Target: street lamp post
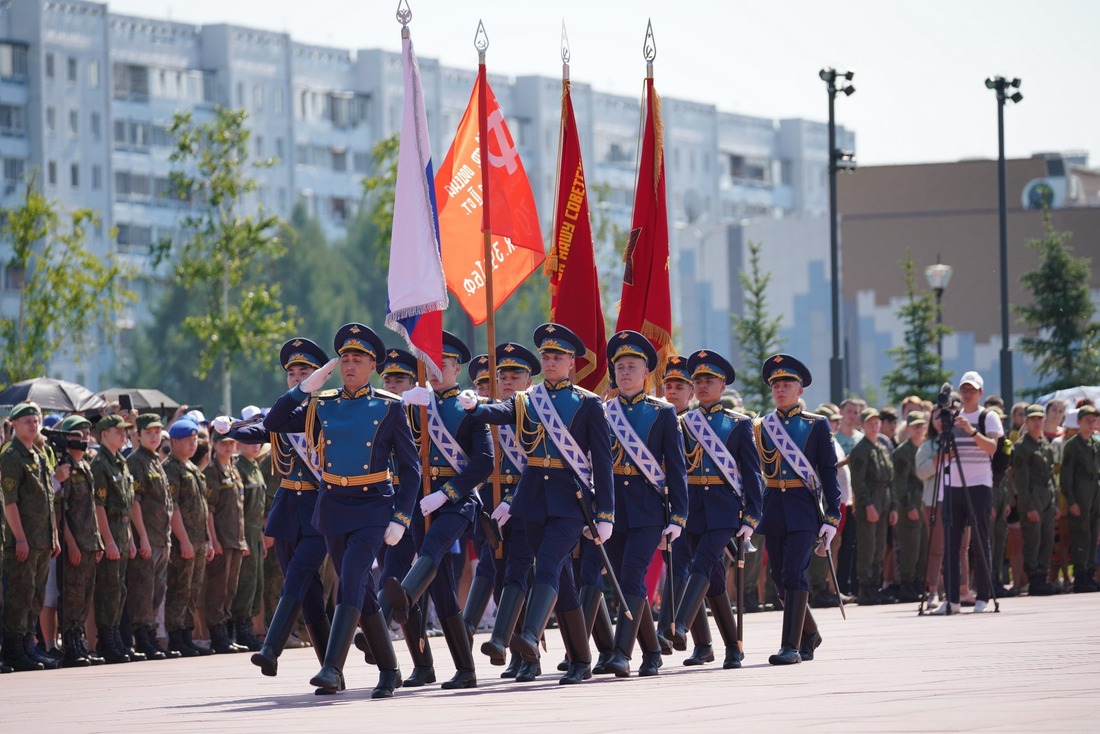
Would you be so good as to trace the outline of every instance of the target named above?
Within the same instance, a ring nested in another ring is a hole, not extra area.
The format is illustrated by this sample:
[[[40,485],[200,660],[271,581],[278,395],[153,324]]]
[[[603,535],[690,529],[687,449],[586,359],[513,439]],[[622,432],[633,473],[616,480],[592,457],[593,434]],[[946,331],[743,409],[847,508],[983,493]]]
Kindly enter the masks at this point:
[[[819,77],[826,82],[829,104],[828,109],[829,181],[831,308],[832,330],[832,356],[830,362],[830,400],[837,405],[844,399],[844,368],[841,347],[840,303],[840,257],[838,235],[836,174],[838,170],[855,170],[854,152],[838,150],[836,142],[835,113],[835,101],[838,91],[849,97],[856,89],[849,83],[855,74],[851,70],[840,72],[830,66],[819,71]]]
[[[998,118],[998,181],[1000,276],[1001,306],[1001,330],[1002,344],[1000,353],[1001,395],[1007,406],[1013,403],[1013,380],[1012,353],[1009,346],[1008,260],[1007,249],[1006,199],[1004,135],[1004,110],[1007,99],[1017,104],[1024,98],[1018,91],[1008,94],[1009,90],[1018,90],[1022,81],[1018,78],[1008,79],[1000,76],[985,79],[985,87],[996,91]]]
[[[926,268],[925,273],[928,284],[934,290],[936,301],[936,319],[937,327],[942,327],[943,322],[942,303],[942,295],[948,284],[954,269],[949,265],[941,264],[937,255],[937,263]],[[943,369],[943,358],[942,329],[937,328],[937,351],[939,362],[939,367]]]

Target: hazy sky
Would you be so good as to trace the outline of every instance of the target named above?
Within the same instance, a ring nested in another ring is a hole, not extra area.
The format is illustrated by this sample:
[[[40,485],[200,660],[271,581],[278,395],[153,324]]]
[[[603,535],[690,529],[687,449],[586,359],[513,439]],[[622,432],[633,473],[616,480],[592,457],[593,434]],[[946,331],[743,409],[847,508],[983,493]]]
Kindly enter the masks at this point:
[[[1086,149],[1100,166],[1100,99],[1093,76],[1100,68],[1095,46],[1100,27],[1100,3],[1095,0],[984,0],[904,2],[885,0],[746,2],[735,0],[409,0],[414,14],[411,28],[418,55],[437,58],[447,65],[474,69],[478,62],[473,40],[479,18],[484,21],[490,40],[487,63],[492,74],[561,76],[560,37],[564,19],[572,48],[571,77],[605,91],[638,96],[645,71],[642,49],[647,19],[652,18],[657,45],[655,80],[661,94],[715,104],[720,110],[770,117],[827,118],[827,95],[817,73],[823,65],[854,69],[857,94],[837,101],[837,121],[855,130],[861,164],[908,163],[997,156],[995,95],[982,84],[992,74],[1022,78],[1023,103],[1006,108],[1006,154],[1024,158],[1038,151]],[[401,48],[395,0],[115,0],[108,3],[112,12],[207,24],[225,22],[291,33],[296,40],[345,48]]]

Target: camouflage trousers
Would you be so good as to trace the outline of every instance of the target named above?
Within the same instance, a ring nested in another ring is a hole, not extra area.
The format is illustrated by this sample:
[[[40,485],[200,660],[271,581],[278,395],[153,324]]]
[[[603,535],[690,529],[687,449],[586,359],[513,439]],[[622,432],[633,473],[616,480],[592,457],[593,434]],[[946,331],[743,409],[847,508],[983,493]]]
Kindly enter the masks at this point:
[[[247,537],[247,544],[251,554],[247,558],[242,558],[236,593],[231,604],[231,615],[233,620],[250,619],[260,612],[263,600],[264,574],[264,562],[262,536],[258,534],[254,537]]]
[[[19,638],[32,631],[43,606],[45,589],[52,549],[30,549],[27,559],[22,562],[16,561],[14,550],[9,547],[5,567],[7,579],[6,598],[3,608],[3,631],[5,637]]]
[[[164,546],[153,546],[151,558],[143,559],[138,555],[129,562],[126,579],[127,595],[127,608],[130,624],[134,626],[150,627],[156,624],[156,611],[163,602],[165,596],[169,558],[169,548]]]
[[[267,555],[263,560],[263,599],[265,622],[269,622],[272,615],[281,596],[284,579],[284,575],[278,560],[278,555],[273,548],[268,551]]]
[[[907,513],[899,513],[903,515],[894,528],[894,536],[897,558],[897,582],[916,582],[924,576],[925,569],[919,563],[921,556],[922,539],[926,532],[923,523],[923,518],[913,521],[908,519]]]
[[[58,564],[64,563],[62,571],[63,586],[61,631],[83,630],[91,606],[97,566],[97,551],[82,550],[79,564],[74,566],[68,562],[66,553],[59,557]]]
[[[165,629],[169,632],[193,628],[195,624],[195,610],[204,600],[205,577],[207,564],[206,557],[207,543],[199,543],[194,546],[194,557],[190,559],[183,559],[176,544],[172,546],[169,557],[165,602]]]
[[[206,574],[205,607],[205,620],[207,627],[223,624],[230,618],[231,605],[235,595],[241,566],[242,550],[225,548],[223,552],[208,563]]]
[[[105,555],[98,565],[96,571],[94,597],[95,620],[97,627],[113,627],[120,624],[123,609],[125,605],[127,592],[126,583],[127,569],[129,562],[129,541],[125,539],[118,544],[120,555],[118,560],[110,561]]]

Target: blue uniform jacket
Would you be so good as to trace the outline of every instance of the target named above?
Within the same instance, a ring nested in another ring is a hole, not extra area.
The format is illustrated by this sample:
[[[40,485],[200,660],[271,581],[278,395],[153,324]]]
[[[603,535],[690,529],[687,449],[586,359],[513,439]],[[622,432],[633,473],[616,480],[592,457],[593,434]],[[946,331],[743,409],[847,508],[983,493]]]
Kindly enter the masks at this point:
[[[689,489],[688,518],[686,530],[694,534],[717,529],[730,529],[732,534],[743,524],[756,528],[760,520],[762,501],[759,457],[749,418],[724,408],[720,402],[701,409],[715,433],[723,442],[736,462],[741,473],[743,497],[739,498],[733,489],[725,480],[715,464],[685,427],[684,434]]]
[[[494,458],[491,435],[486,424],[473,418],[458,404],[457,397],[459,390],[456,386],[443,392],[436,392],[433,399],[445,426],[466,455],[468,462],[463,471],[456,476],[439,476],[454,470],[435,443],[431,443],[429,451],[429,469],[432,491],[443,491],[451,500],[433,514],[454,512],[461,514],[472,522],[480,509],[481,497],[477,491],[478,486],[488,478],[492,471]],[[420,408],[412,406],[408,411],[415,441],[420,441]]]
[[[263,425],[267,430],[279,433],[304,433],[320,459],[323,479],[313,518],[313,526],[324,535],[331,536],[371,527],[385,528],[391,520],[408,527],[420,482],[420,468],[416,449],[401,400],[393,394],[374,389],[368,385],[351,394],[345,389],[320,391],[309,397],[308,403],[303,406],[306,394],[296,387],[284,394],[272,407]],[[392,453],[402,482],[395,492],[388,470]]]
[[[762,423],[762,419],[757,419],[753,424],[760,450],[762,467],[765,480],[764,515],[759,531],[765,535],[804,531],[817,532],[821,526],[815,498],[809,489],[805,488],[800,477],[775,447]],[[821,480],[824,503],[825,522],[838,527],[840,518],[840,491],[837,476],[837,462],[828,420],[822,416],[805,412],[797,406],[789,411],[777,411],[782,421],[784,430],[801,449]]]
[[[579,480],[563,459],[534,412],[525,393],[518,393],[503,403],[481,404],[470,412],[477,419],[485,423],[501,425],[515,424],[519,446],[527,454],[528,462],[514,494],[512,512],[525,521],[544,524],[549,517],[584,518],[575,495]],[[564,380],[555,384],[545,383],[560,417],[580,448],[590,455],[595,496],[595,521],[614,522],[615,514],[609,430],[599,396]]]
[[[682,527],[686,524],[688,515],[688,499],[683,436],[675,409],[671,404],[642,393],[630,399],[620,396],[612,399],[620,402],[627,421],[665,471],[671,520],[666,517],[663,489],[659,490],[647,481],[620,443],[615,432],[611,430],[615,489],[616,531],[655,526],[664,527],[669,521]]]
[[[242,443],[251,444],[262,444],[270,441],[272,445],[272,467],[281,477],[280,487],[276,492],[269,510],[264,532],[266,536],[287,541],[297,541],[300,535],[318,535],[312,521],[318,495],[316,478],[302,460],[285,435],[268,432],[262,424],[256,423],[231,430],[228,435]]]

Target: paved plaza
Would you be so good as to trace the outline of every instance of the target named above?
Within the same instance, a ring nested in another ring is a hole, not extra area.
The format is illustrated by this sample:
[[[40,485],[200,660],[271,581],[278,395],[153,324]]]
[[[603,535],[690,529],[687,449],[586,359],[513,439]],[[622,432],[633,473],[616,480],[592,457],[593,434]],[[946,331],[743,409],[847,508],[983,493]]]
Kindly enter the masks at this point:
[[[679,664],[685,653],[675,653],[656,678],[622,680],[602,676],[577,687],[557,686],[556,662],[563,657],[559,632],[548,630],[547,674],[536,683],[520,684],[499,679],[500,670],[476,652],[480,685],[476,690],[400,689],[393,700],[371,701],[368,693],[377,676],[353,647],[346,670],[350,690],[334,697],[314,697],[307,681],[319,669],[311,649],[289,650],[282,656],[278,678],[264,678],[244,654],[0,676],[0,713],[3,732],[266,732],[481,732],[494,727],[509,733],[663,731],[733,732],[743,728],[784,732],[806,727],[816,731],[871,732],[1006,731],[1037,732],[1096,731],[1100,724],[1100,594],[1003,600],[1000,614],[918,618],[915,605],[849,607],[846,622],[835,609],[815,610],[825,639],[816,661],[786,668],[768,666],[766,657],[778,648],[781,613],[746,615],[746,662],[742,670],[722,671],[720,664],[688,669]],[[453,673],[443,638],[431,640],[441,681]],[[412,669],[403,642],[395,643],[404,672]],[[479,633],[474,649],[487,637]]]

